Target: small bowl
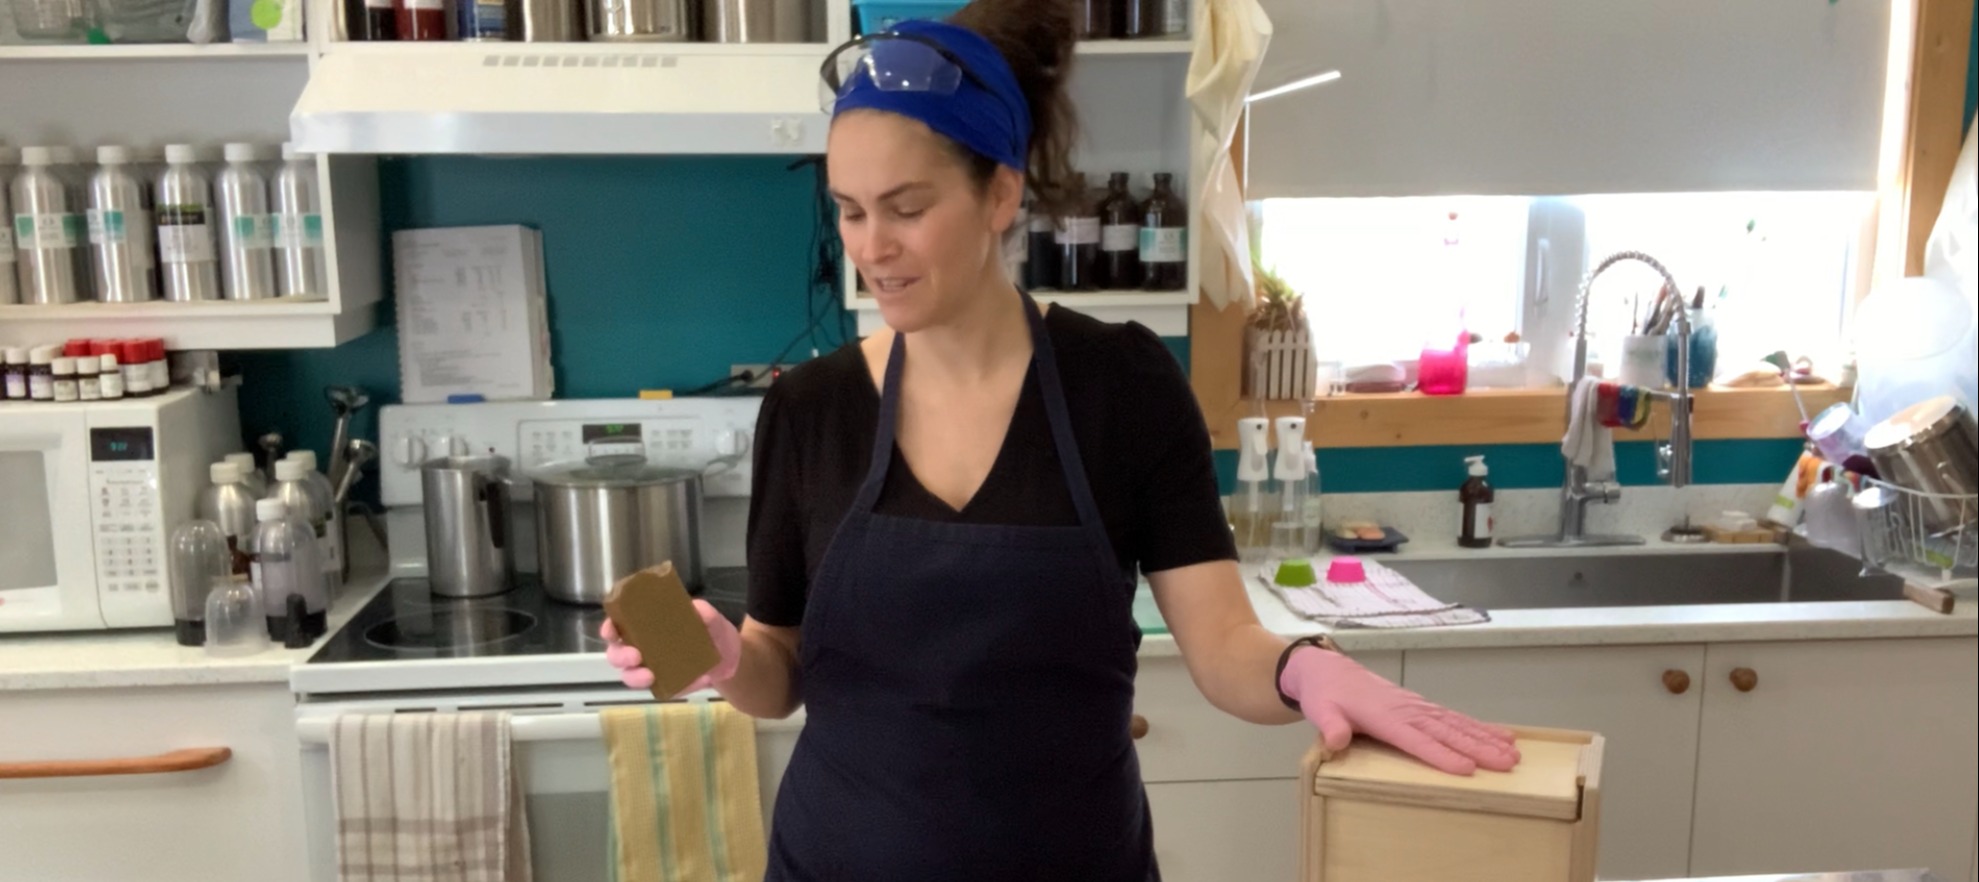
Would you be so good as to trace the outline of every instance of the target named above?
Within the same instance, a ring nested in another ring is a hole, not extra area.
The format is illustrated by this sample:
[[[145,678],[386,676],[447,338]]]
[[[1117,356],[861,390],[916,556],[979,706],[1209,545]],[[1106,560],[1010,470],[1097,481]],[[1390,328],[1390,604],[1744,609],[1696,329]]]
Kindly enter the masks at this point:
[[[1359,559],[1351,557],[1336,557],[1328,564],[1327,581],[1334,584],[1349,584],[1365,582],[1367,579],[1364,565]]]
[[[1274,583],[1282,587],[1309,587],[1317,583],[1317,577],[1311,561],[1307,559],[1287,559],[1280,563],[1274,576]]]

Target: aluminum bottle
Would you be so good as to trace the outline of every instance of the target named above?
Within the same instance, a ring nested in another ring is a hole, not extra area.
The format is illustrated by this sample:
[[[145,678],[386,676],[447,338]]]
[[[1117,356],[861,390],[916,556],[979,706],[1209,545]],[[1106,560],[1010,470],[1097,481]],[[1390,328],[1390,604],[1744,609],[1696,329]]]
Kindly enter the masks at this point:
[[[276,249],[277,293],[281,297],[322,296],[328,294],[327,267],[323,246],[322,203],[319,178],[313,157],[298,153],[292,144],[284,144],[282,150],[284,164],[275,177],[272,188]]]
[[[174,301],[207,301],[220,299],[221,294],[215,237],[212,228],[214,220],[211,193],[207,178],[197,165],[197,152],[192,145],[173,144],[166,147],[167,168],[160,176],[155,187],[158,253],[160,261],[161,288],[166,299]]]
[[[97,148],[98,170],[91,178],[87,215],[93,278],[98,300],[114,303],[130,303],[154,300],[158,296],[153,229],[142,182],[132,172],[130,151],[121,146],[106,145]]]
[[[274,240],[269,212],[268,181],[254,165],[256,154],[255,144],[228,142],[223,150],[227,165],[214,181],[214,201],[218,211],[220,261],[225,298],[231,300],[261,300],[276,296],[273,256]]]
[[[52,147],[24,147],[21,152],[22,167],[13,180],[10,189],[17,263],[18,297],[21,303],[41,305],[66,304],[78,301],[75,254],[80,246],[82,219],[73,210],[65,183],[55,171]]]

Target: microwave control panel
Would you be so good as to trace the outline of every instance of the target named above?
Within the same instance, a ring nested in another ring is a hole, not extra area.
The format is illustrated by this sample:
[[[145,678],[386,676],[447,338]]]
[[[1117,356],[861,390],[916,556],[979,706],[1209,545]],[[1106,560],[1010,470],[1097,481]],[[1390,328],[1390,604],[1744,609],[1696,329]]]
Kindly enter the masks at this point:
[[[89,501],[99,590],[113,594],[139,593],[161,597],[167,586],[165,545],[159,495],[159,475],[155,456],[153,431],[148,427],[90,428]]]
[[[753,434],[762,398],[753,395],[652,400],[602,399],[386,406],[379,414],[383,500],[388,507],[421,504],[420,464],[437,457],[496,455],[509,459],[512,476],[523,479],[540,470],[607,458],[641,457],[657,465],[705,469],[704,492],[709,497],[747,498],[751,489]],[[526,480],[519,482],[517,499],[533,497]]]

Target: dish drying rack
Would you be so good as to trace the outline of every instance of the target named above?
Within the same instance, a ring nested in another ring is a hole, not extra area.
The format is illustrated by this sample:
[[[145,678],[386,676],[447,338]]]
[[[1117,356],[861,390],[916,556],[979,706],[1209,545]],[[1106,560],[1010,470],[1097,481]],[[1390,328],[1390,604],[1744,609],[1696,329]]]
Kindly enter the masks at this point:
[[[1979,580],[1979,494],[1956,495],[1925,492],[1866,477],[1856,500],[1865,568],[1891,573],[1919,586],[1971,594]]]

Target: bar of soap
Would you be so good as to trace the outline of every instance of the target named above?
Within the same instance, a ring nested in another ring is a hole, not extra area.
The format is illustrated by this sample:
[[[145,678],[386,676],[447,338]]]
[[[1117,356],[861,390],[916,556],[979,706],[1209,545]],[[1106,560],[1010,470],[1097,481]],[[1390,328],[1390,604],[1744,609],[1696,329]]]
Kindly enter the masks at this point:
[[[670,562],[628,575],[613,586],[602,605],[623,641],[639,650],[644,664],[656,677],[651,692],[656,699],[670,699],[717,665],[721,658],[683,583]]]

